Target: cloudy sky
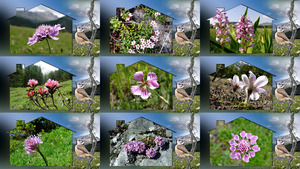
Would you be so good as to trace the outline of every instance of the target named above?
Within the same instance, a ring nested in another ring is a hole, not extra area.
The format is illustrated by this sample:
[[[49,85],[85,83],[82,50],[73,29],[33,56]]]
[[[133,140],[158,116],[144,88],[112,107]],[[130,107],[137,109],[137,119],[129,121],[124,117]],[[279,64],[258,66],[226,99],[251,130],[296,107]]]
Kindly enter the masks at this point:
[[[12,17],[16,15],[16,7],[24,7],[26,11],[37,6],[41,4],[45,5],[65,15],[67,15],[75,19],[77,19],[73,21],[74,26],[75,25],[89,21],[87,14],[88,8],[90,4],[90,1],[84,0],[63,0],[65,1],[57,0],[11,0],[7,1],[0,1],[0,6],[5,6],[4,12],[5,12],[8,17],[8,18]],[[99,0],[96,0],[95,5],[95,10],[94,12],[97,17],[95,17],[96,23],[100,25],[100,4]],[[53,11],[53,15],[61,16],[61,14],[59,14]],[[33,10],[44,10],[41,8],[37,8]]]
[[[132,0],[128,1],[120,0],[106,0],[101,2],[102,9],[105,14],[108,18],[112,17],[116,15],[116,8],[119,7],[124,7],[126,11],[127,10],[141,4],[143,4],[162,13],[174,18],[175,20],[173,22],[175,26],[182,23],[189,21],[188,17],[186,12],[188,11],[190,5],[190,1],[188,0],[167,0],[163,1],[159,0]],[[196,16],[195,17],[195,23],[200,25],[200,2],[199,0],[195,2],[194,12]]]
[[[142,60],[161,69],[169,72],[175,75],[173,79],[174,84],[176,81],[185,79],[189,77],[188,73],[187,72],[187,67],[188,67],[190,63],[190,59],[187,57],[134,57],[127,57],[123,56],[121,57],[114,57],[114,59],[111,59],[111,57],[101,57],[101,62],[104,71],[107,75],[115,72],[116,70],[116,64],[125,64],[125,68],[126,67],[139,61]],[[200,58],[198,57],[194,60],[195,79],[200,81]]]
[[[274,82],[278,81],[279,80],[283,80],[289,78],[289,76],[287,70],[288,65],[289,67],[290,61],[288,57],[263,57],[259,56],[247,57],[238,57],[234,56],[232,57],[214,57],[214,59],[211,59],[211,57],[203,57],[202,56],[201,61],[203,68],[209,74],[214,73],[216,70],[216,64],[225,64],[225,68],[226,67],[241,60],[275,75],[277,75],[273,77]],[[300,81],[300,58],[295,58],[295,65],[294,67],[296,79]]]
[[[38,56],[32,57],[25,57],[21,56],[23,57],[1,57],[0,60],[0,66],[4,67],[6,71],[1,73],[8,75],[16,71],[16,64],[24,64],[25,66],[26,67],[33,64],[38,63],[36,64],[43,63],[38,61],[42,61],[64,70],[75,75],[73,78],[74,81],[81,80],[89,78],[87,71],[90,61],[90,59],[86,57],[36,57]],[[95,71],[94,76],[95,74],[95,79],[100,81],[100,58],[98,57],[99,58],[95,58],[94,69]],[[50,71],[45,68],[44,71]],[[52,67],[47,67],[50,68]]]
[[[89,134],[89,132],[87,126],[90,120],[90,114],[84,113],[0,113],[0,123],[5,126],[5,130],[9,131],[10,130],[16,128],[16,120],[25,120],[25,124],[37,118],[42,117],[41,116],[62,126],[72,130],[76,132],[72,134],[74,139],[75,138],[79,136],[83,136]],[[95,128],[94,130],[95,134],[95,136],[100,137],[100,114],[98,113],[99,114],[95,114],[94,124]]]
[[[290,7],[290,1],[284,0],[270,0],[268,1],[269,5],[268,5],[270,10],[272,10],[272,13],[278,18],[276,22],[279,23],[284,23],[289,21],[289,19],[287,15],[287,13]],[[300,1],[295,1],[294,13],[297,17],[294,18],[296,22],[296,23],[300,25],[300,19],[299,21],[300,13]]]
[[[125,123],[131,121],[140,117],[143,117],[154,122],[170,129],[176,132],[177,133],[172,133],[175,138],[189,134],[189,132],[187,128],[187,125],[190,119],[190,114],[184,113],[101,113],[101,119],[103,128],[104,127],[108,130],[113,130],[116,126],[116,120],[125,120]],[[200,114],[195,114],[195,118],[194,123],[195,129],[194,131],[196,136],[200,138]]]
[[[225,124],[240,117],[243,117],[276,132],[273,136],[274,139],[280,136],[283,136],[289,134],[289,132],[287,126],[290,120],[290,114],[284,113],[202,113],[201,116],[202,122],[205,122],[201,125],[205,125],[205,127],[209,130],[216,128],[216,120],[225,120]],[[295,116],[294,123],[295,128],[296,128],[294,132],[297,137],[300,137],[300,114],[296,114]]]

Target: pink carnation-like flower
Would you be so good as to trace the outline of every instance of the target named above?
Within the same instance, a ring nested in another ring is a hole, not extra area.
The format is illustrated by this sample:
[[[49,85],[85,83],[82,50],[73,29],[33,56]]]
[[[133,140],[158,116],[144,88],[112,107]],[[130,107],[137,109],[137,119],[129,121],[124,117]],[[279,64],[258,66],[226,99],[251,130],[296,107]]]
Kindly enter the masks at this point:
[[[36,43],[37,42],[44,40],[46,38],[50,38],[54,40],[59,40],[59,38],[55,37],[55,36],[59,34],[59,31],[64,29],[66,28],[61,28],[61,26],[62,25],[58,24],[53,26],[46,25],[42,25],[37,28],[35,33],[34,33],[33,37],[29,37],[28,39],[28,43],[27,44],[31,45],[30,46]]]
[[[148,90],[147,87],[148,86],[151,90],[155,89],[159,87],[159,85],[157,81],[157,76],[154,74],[156,73],[150,72],[148,74],[146,82],[144,79],[144,76],[142,71],[137,71],[133,76],[133,80],[138,81],[139,85],[137,85],[131,86],[131,90],[132,94],[137,95],[138,95],[144,100],[149,98],[151,94]]]
[[[39,144],[42,144],[43,143],[41,139],[39,137],[33,136],[31,136],[27,138],[24,142],[24,147],[27,154],[30,155],[31,153],[35,153],[39,148]]]
[[[259,137],[251,134],[252,133],[247,133],[244,131],[243,130],[240,134],[241,138],[241,140],[239,136],[239,135],[232,134],[233,137],[234,138],[229,141],[231,154],[230,153],[230,158],[233,159],[237,159],[239,160],[240,158],[247,163],[248,163],[250,158],[255,157],[255,152],[256,152],[260,151],[260,147],[258,146],[256,142],[258,138]]]
[[[31,79],[28,81],[28,85],[31,87],[33,87],[37,86],[38,82],[37,80]]]

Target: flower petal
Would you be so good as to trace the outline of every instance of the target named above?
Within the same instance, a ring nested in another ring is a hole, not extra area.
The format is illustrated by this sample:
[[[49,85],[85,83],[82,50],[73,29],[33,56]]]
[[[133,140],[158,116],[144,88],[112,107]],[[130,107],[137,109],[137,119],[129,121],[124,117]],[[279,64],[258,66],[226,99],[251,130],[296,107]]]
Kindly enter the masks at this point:
[[[146,99],[148,99],[149,98],[151,94],[147,89],[146,87],[145,87],[141,89],[141,93],[140,97],[145,100]]]
[[[253,134],[249,133],[246,135],[247,139],[251,139],[252,135]]]
[[[235,159],[236,158],[236,154],[237,153],[234,152],[230,153],[230,157],[231,159]]]
[[[244,131],[243,130],[240,134],[240,135],[243,139],[245,137],[247,133]]]
[[[158,80],[153,80],[155,79],[151,80],[148,80],[147,85],[148,85],[150,89],[155,89],[159,87],[159,85],[157,81]]]
[[[157,80],[158,79],[155,73],[153,72],[149,72],[147,78],[147,80]]]
[[[230,83],[234,82],[232,81],[234,80],[230,78],[226,79],[231,82]]]
[[[252,149],[255,153],[256,152],[260,151],[260,147],[257,146],[259,145],[256,145],[252,147]]]
[[[232,146],[231,145],[230,150],[234,152],[236,149],[236,147]]]
[[[249,76],[249,80],[251,84],[254,84],[256,82],[256,78],[255,74],[250,71],[249,70],[250,75]]]
[[[258,93],[262,94],[266,94],[267,93],[265,89],[257,87],[256,89]]]
[[[144,79],[143,72],[141,71],[136,72],[133,76],[133,80],[140,81],[142,81]]]
[[[237,135],[235,135],[234,138],[235,140],[239,140],[239,136]]]
[[[251,157],[255,157],[255,152],[253,151],[249,151],[249,156]]]
[[[236,145],[236,143],[234,139],[231,139],[229,142],[230,145]]]
[[[139,85],[134,85],[136,86],[131,86],[131,91],[133,95],[141,95],[141,89]]]
[[[255,86],[257,87],[261,87],[266,85],[267,83],[268,85],[268,78],[267,77],[263,75],[264,76],[259,76],[254,83]]]
[[[236,155],[236,159],[240,159],[241,158],[241,154],[238,152],[236,152],[235,155]]]
[[[258,92],[254,90],[251,94],[250,97],[251,100],[258,100],[259,98],[259,93]]]
[[[247,163],[249,162],[249,157],[250,159],[249,155],[245,154],[243,158],[241,159]]]
[[[239,83],[239,77],[236,75],[234,75],[233,78],[233,84],[235,84]]]
[[[249,80],[247,76],[248,75],[243,74],[242,77],[242,79],[245,84],[245,85],[249,85]]]

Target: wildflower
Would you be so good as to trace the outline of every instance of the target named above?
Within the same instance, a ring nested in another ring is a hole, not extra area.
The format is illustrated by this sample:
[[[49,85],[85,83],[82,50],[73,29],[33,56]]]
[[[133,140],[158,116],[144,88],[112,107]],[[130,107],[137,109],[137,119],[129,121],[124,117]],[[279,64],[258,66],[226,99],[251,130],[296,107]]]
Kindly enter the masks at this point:
[[[238,39],[238,43],[242,44],[243,46],[243,48],[240,48],[239,52],[246,53],[248,47],[253,47],[254,45],[253,43],[248,46],[247,44],[250,44],[247,42],[252,42],[254,39],[254,29],[252,23],[252,21],[248,19],[245,15],[242,15],[238,23],[235,24],[236,30],[236,39]],[[244,42],[242,40],[243,38]]]
[[[138,50],[140,47],[140,45],[138,43],[136,46],[135,44],[135,48]]]
[[[155,149],[154,148],[150,148],[146,150],[146,153],[147,157],[152,158],[154,158],[155,157],[157,153]]]
[[[141,38],[140,41],[142,43],[146,42],[145,41],[145,39]]]
[[[155,14],[154,14],[156,17],[162,14],[159,12],[155,12]]]
[[[160,33],[159,30],[157,30],[154,32],[157,37]]]
[[[239,78],[236,74],[235,76],[234,74],[233,79],[230,78],[226,80],[229,80],[233,87],[234,93],[236,90],[240,91],[244,86],[243,82],[241,82],[240,83]]]
[[[145,151],[146,147],[145,148],[145,143],[141,142],[137,142],[138,152],[139,153],[143,153]]]
[[[48,79],[48,80],[45,84],[45,85],[48,89],[49,93],[53,94],[59,87],[59,83],[58,82],[54,80]]]
[[[131,91],[134,95],[138,95],[143,99],[147,99],[149,98],[151,94],[148,90],[146,86],[148,86],[151,90],[155,89],[159,87],[159,85],[157,81],[157,76],[154,74],[156,73],[150,72],[148,74],[146,82],[144,79],[144,76],[142,71],[137,71],[133,76],[133,80],[138,81],[139,85],[131,86]]]
[[[155,27],[153,28],[157,27],[157,25],[156,21],[152,20],[150,24],[150,26]]]
[[[128,153],[137,152],[139,147],[138,146],[137,142],[135,141],[132,141],[128,142],[126,145],[125,143],[124,150]]]
[[[163,137],[157,136],[156,137],[154,140],[154,141],[156,144],[156,146],[163,146],[165,143],[165,141]]]
[[[126,16],[126,21],[129,21],[133,15],[131,14],[133,13],[129,13],[127,17]]]
[[[136,41],[134,39],[132,42],[131,40],[131,45],[133,45],[133,47],[136,43]]]
[[[30,99],[32,99],[34,95],[35,91],[34,93],[34,90],[30,90],[32,91],[27,91],[27,94]]]
[[[24,142],[24,147],[27,154],[30,155],[32,153],[33,153],[37,152],[39,148],[39,144],[42,144],[43,143],[41,139],[38,137],[35,136],[31,136],[27,138]]]
[[[149,131],[152,131],[156,128],[153,127],[149,127]]]
[[[128,49],[129,53],[135,53],[134,50],[130,49],[129,50]]]
[[[222,47],[225,42],[229,42],[231,40],[227,37],[229,36],[229,32],[228,23],[229,23],[228,18],[226,15],[226,12],[224,10],[220,10],[216,9],[216,16],[212,17],[214,18],[212,19],[217,21],[217,23],[215,23],[213,27],[217,30],[216,33],[216,41],[220,41]]]
[[[42,96],[46,94],[47,90],[48,89],[42,88],[38,89],[37,89],[40,95]]]
[[[37,28],[36,31],[33,36],[28,38],[28,42],[27,44],[31,45],[30,46],[45,39],[46,38],[50,38],[54,40],[59,40],[59,38],[55,37],[55,36],[59,34],[59,31],[64,29],[66,28],[61,28],[61,26],[62,25],[58,24],[53,26],[46,25],[42,25]]]
[[[249,80],[247,76],[248,75],[243,74],[242,77],[243,81],[245,84],[245,88],[244,88],[246,92],[247,97],[245,102],[247,103],[248,99],[249,96],[251,100],[258,100],[259,98],[259,94],[266,94],[266,90],[262,88],[260,88],[268,84],[268,78],[264,75],[260,76],[256,79],[255,73],[254,75],[251,71],[249,71],[250,75],[249,76]]]
[[[29,86],[35,88],[33,87],[37,86],[38,82],[37,80],[31,79],[28,81],[28,84]]]
[[[255,157],[255,152],[256,152],[260,151],[260,147],[257,145],[256,141],[258,138],[259,137],[251,134],[252,133],[247,133],[244,131],[243,131],[240,133],[241,139],[240,138],[238,135],[232,134],[233,137],[234,138],[229,141],[231,154],[230,153],[230,158],[233,159],[237,159],[239,160],[240,158],[247,163],[248,163],[250,158]],[[242,156],[243,154],[243,158]]]

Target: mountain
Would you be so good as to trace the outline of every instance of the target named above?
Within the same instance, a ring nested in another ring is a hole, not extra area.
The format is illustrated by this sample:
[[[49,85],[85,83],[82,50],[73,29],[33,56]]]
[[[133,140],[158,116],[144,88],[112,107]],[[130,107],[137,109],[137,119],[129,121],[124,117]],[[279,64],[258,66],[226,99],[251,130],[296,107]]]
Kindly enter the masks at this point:
[[[280,80],[276,81],[275,86],[275,88],[277,83],[282,83],[284,85],[284,89],[289,88],[291,88],[291,80],[289,77],[288,79]],[[300,81],[296,80],[297,87],[299,84],[300,86]]]
[[[188,22],[182,23],[176,26],[178,26],[183,27],[186,33],[187,32],[191,31],[191,24],[188,20]],[[199,29],[200,27],[200,25],[196,24],[196,29]]]
[[[89,88],[91,88],[91,80],[89,77],[88,79],[80,80],[75,83],[82,83],[84,85],[84,89]],[[101,84],[100,83],[97,79],[96,81],[95,79],[97,86]]]
[[[252,66],[252,65],[247,63],[243,61],[239,61],[235,63],[234,64],[235,68],[238,72],[239,71],[241,67],[246,66],[244,65]]]
[[[33,22],[38,23],[56,20],[60,18],[49,11],[40,12],[36,12],[26,11],[28,12],[21,13],[18,15],[17,16],[24,19],[31,20]]]
[[[287,32],[291,31],[291,23],[289,22],[285,22],[287,23],[283,23],[276,26],[278,26],[283,27],[286,33]],[[296,24],[296,28],[299,29],[300,27],[300,25]]]
[[[189,78],[185,79],[176,81],[176,83],[183,83],[185,88],[190,88],[191,86],[191,79]],[[197,86],[201,84],[200,83],[197,79],[196,81],[195,79]]]
[[[85,145],[90,144],[91,144],[91,135],[89,134],[87,135],[78,137],[74,140],[76,141],[76,139],[79,139],[83,141]],[[96,137],[96,140],[97,142],[101,140],[100,139],[99,137]]]
[[[89,22],[85,22],[87,23],[82,23],[75,26],[79,26],[84,28],[85,32],[87,32],[91,31],[91,23]],[[100,27],[100,25],[96,24],[96,29],[99,29]]]
[[[191,138],[190,134],[182,136],[175,138],[178,139],[183,140],[185,144],[191,144]],[[199,140],[200,142],[200,138],[195,136],[196,138],[197,143]]]

